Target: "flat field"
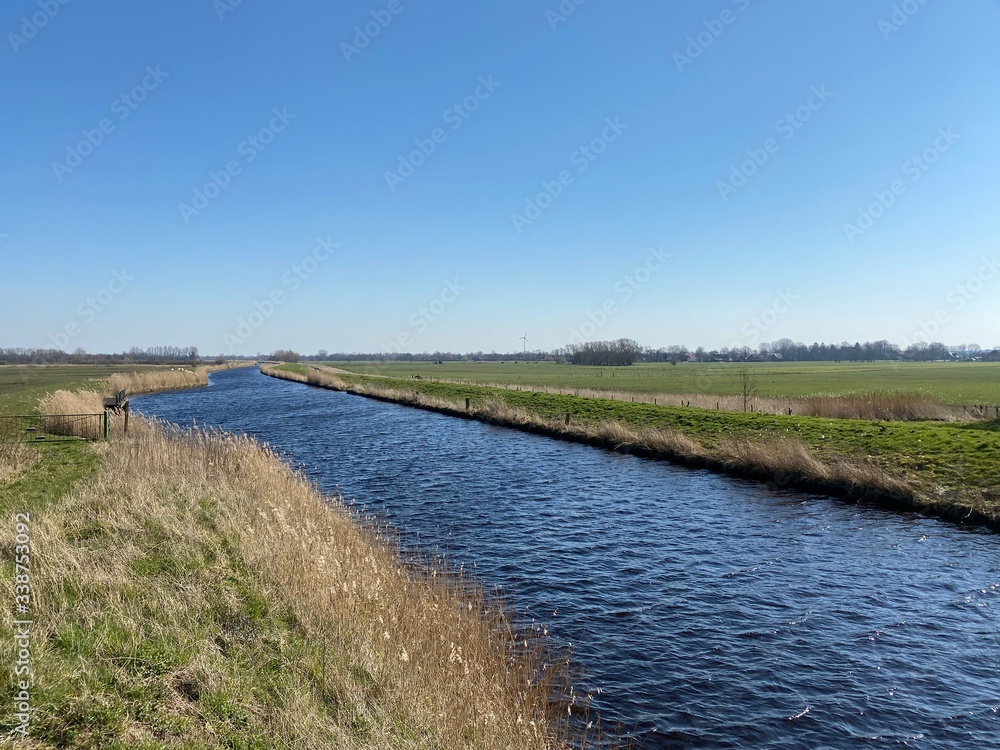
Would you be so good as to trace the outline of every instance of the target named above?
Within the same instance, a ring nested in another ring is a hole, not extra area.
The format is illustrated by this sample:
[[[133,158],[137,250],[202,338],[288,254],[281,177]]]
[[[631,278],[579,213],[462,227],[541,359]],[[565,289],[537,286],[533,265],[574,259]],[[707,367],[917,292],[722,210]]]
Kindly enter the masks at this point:
[[[736,372],[745,368],[757,377],[760,397],[797,398],[820,394],[840,394],[874,390],[915,392],[949,404],[1000,404],[1000,363],[969,362],[777,363],[683,363],[673,366],[668,363],[644,364],[615,368],[507,361],[503,363],[446,362],[440,365],[425,363],[328,362],[332,366],[361,374],[378,374],[400,378],[418,375],[425,379],[464,381],[473,384],[494,384],[625,391],[642,393],[736,395],[740,392]]]

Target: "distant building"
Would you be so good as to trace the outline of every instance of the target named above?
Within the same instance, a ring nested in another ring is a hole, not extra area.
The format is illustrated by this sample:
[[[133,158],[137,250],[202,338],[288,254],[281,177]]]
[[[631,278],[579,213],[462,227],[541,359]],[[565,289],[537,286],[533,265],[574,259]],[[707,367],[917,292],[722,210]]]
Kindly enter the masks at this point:
[[[1000,361],[1000,349],[996,349],[989,352],[985,352],[982,357],[982,361],[995,362]]]

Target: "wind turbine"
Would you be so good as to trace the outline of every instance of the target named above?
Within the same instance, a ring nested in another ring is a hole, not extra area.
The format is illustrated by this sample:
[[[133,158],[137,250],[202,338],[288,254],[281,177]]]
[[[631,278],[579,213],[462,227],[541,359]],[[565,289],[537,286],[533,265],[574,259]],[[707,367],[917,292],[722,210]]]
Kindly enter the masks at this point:
[[[524,333],[526,334],[518,339],[524,341],[522,355],[523,357],[526,352],[526,344],[527,342],[526,333]]]

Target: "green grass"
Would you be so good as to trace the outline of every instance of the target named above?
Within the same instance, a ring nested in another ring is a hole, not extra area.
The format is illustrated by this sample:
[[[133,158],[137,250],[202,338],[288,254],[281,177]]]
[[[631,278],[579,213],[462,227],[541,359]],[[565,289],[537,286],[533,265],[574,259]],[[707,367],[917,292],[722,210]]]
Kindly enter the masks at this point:
[[[677,430],[709,447],[727,438],[745,438],[756,441],[778,438],[793,438],[804,443],[819,457],[866,455],[890,471],[902,473],[930,493],[967,494],[969,490],[980,491],[1000,502],[1000,434],[997,423],[882,422],[731,412],[646,404],[446,383],[397,379],[378,379],[381,384],[457,401],[470,397],[474,406],[489,397],[498,397],[515,406],[552,419],[571,412],[573,421],[596,424],[602,422],[617,421],[630,426]],[[341,378],[349,383],[361,381],[364,377],[346,375]]]
[[[83,479],[94,474],[101,463],[88,442],[70,441],[33,444],[39,455],[37,466],[7,483],[0,483],[0,516],[11,519],[15,513],[40,511],[59,500],[70,488]]]
[[[644,364],[621,368],[578,366],[549,363],[508,362],[504,363],[446,362],[442,364],[393,362],[388,364],[359,362],[332,362],[327,364],[359,373],[370,373],[405,378],[416,375],[426,378],[461,380],[482,384],[540,385],[561,388],[586,388],[655,393],[735,395],[739,392],[734,372],[745,367],[758,377],[760,397],[796,398],[823,393],[841,393],[876,390],[920,392],[946,403],[963,404],[1000,404],[1000,363],[916,363],[894,362],[855,363],[718,363]]]

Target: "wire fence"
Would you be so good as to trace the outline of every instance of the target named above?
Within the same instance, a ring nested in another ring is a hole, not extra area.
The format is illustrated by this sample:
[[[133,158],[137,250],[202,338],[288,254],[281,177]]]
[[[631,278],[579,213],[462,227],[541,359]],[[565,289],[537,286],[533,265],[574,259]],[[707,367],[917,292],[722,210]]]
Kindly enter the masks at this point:
[[[974,420],[993,420],[1000,421],[1000,405],[990,404],[977,404],[975,405],[963,405],[963,415]]]
[[[33,442],[83,439],[96,440],[106,436],[107,424],[105,413],[96,414],[56,415],[0,415],[0,442]]]

